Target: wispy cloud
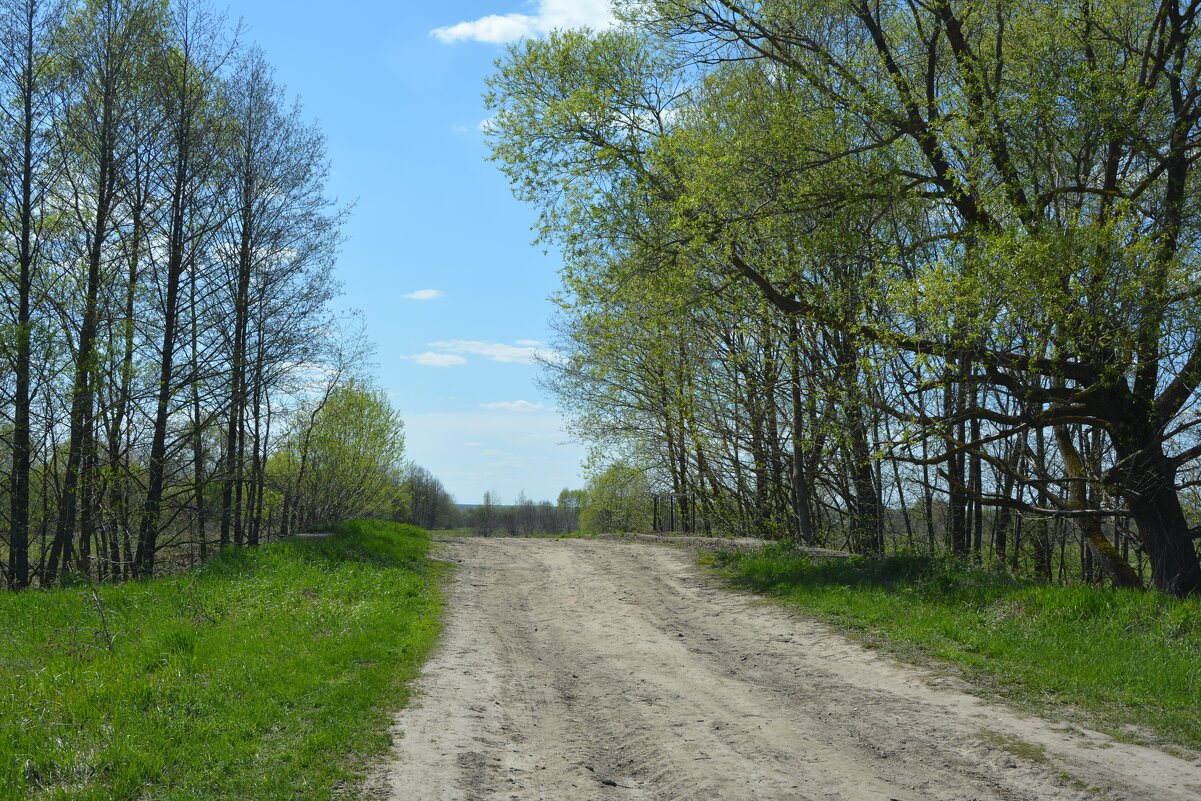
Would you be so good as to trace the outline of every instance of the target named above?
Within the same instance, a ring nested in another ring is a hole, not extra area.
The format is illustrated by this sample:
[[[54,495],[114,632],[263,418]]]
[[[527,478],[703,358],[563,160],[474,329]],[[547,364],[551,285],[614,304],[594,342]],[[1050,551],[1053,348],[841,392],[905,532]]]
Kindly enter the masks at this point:
[[[428,351],[420,354],[403,356],[401,358],[414,361],[419,365],[431,367],[446,367],[459,366],[467,363],[467,360],[461,356],[447,353],[440,353]]]
[[[434,289],[423,289],[402,295],[404,298],[421,301],[427,301],[437,299],[445,296],[442,291]]]
[[[546,410],[547,408],[542,402],[534,403],[524,400],[516,400],[518,401],[483,403],[479,404],[479,408],[493,410],[504,410],[518,412],[529,412]]]
[[[432,30],[431,35],[447,44],[468,40],[494,44],[504,44],[526,37],[540,35],[556,29],[586,27],[601,29],[608,27],[614,22],[610,0],[539,0],[537,13],[532,15],[518,13],[492,14],[473,21],[465,21]]]
[[[496,343],[468,340],[448,340],[429,343],[429,347],[439,351],[451,354],[469,354],[481,356],[493,361],[504,363],[533,364],[540,359],[555,361],[560,357],[552,351],[546,350],[545,344],[535,340],[519,340],[516,344]]]

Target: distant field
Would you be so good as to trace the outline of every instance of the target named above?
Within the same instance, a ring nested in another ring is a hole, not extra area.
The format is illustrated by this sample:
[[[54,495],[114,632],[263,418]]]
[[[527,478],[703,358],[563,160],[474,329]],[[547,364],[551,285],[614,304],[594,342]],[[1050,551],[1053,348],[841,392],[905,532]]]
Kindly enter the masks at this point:
[[[0,617],[6,628],[0,652],[0,799],[208,801],[217,799],[327,799],[353,778],[363,759],[386,750],[389,714],[407,700],[406,683],[413,678],[439,631],[437,577],[447,568],[427,561],[428,535],[413,526],[361,521],[345,524],[330,538],[295,540],[254,549],[229,550],[198,570],[173,577],[124,585],[26,592],[0,596]]]
[[[726,552],[710,558],[734,584],[816,612],[842,628],[856,631],[904,657],[925,661],[932,658],[960,666],[975,683],[1042,710],[1081,711],[1087,721],[1127,740],[1164,740],[1201,749],[1201,599],[1178,599],[1155,593],[1081,586],[1048,586],[972,566],[914,556],[879,558],[817,559],[775,546],[756,552]]]

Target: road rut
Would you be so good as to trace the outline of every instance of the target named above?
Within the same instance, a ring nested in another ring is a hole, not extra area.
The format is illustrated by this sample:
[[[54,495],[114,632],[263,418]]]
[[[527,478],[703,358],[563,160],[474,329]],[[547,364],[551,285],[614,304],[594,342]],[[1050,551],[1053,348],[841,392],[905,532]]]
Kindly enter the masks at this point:
[[[441,648],[427,665],[413,702],[395,721],[393,755],[368,784],[370,797],[412,801],[581,801],[728,799],[740,801],[963,801],[1084,799],[1190,801],[1201,798],[1201,763],[1018,713],[959,691],[955,680],[896,663],[806,618],[718,586],[680,549],[612,541],[517,539],[458,539],[444,542],[442,555],[461,563],[449,593],[450,610]]]

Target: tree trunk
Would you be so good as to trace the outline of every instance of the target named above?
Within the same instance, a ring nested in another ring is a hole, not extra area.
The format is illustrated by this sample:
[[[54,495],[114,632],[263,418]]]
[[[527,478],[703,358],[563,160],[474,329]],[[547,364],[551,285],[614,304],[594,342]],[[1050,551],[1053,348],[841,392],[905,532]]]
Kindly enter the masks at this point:
[[[1103,533],[1099,517],[1082,517],[1075,520],[1085,541],[1097,560],[1098,565],[1114,586],[1140,589],[1144,588],[1140,577]],[[1054,434],[1069,478],[1069,496],[1071,508],[1078,511],[1084,511],[1090,508],[1087,495],[1086,472],[1083,460],[1066,426],[1056,426]]]
[[[795,529],[801,542],[812,545],[817,541],[810,510],[810,496],[805,469],[806,464],[803,433],[804,429],[804,413],[802,401],[799,327],[795,316],[790,316],[788,334],[791,408],[792,414],[792,489]]]
[[[964,558],[969,554],[967,523],[967,496],[964,490],[965,484],[965,460],[962,452],[952,453],[948,460],[949,484],[948,489],[947,530],[951,550],[954,556]],[[954,378],[944,389],[944,415],[949,418],[955,417],[963,405],[961,394],[963,385]],[[948,451],[954,451],[965,439],[962,422],[956,433],[944,439]],[[951,430],[955,430],[955,426],[950,426]]]
[[[1175,486],[1176,466],[1164,453],[1156,436],[1150,444],[1138,450],[1117,437],[1114,443],[1119,462],[1125,463],[1120,488],[1135,522],[1151,565],[1153,583],[1158,590],[1172,595],[1183,596],[1201,594],[1201,564]]]
[[[81,469],[89,461],[85,458],[93,409],[93,365],[95,346],[99,325],[99,300],[103,244],[108,232],[108,219],[112,197],[111,176],[111,154],[106,151],[101,160],[98,183],[100,190],[88,256],[88,271],[83,315],[80,328],[72,386],[67,459],[57,525],[44,580],[48,584],[56,583],[60,564],[67,565],[72,559]],[[106,107],[105,114],[112,115]]]
[[[148,487],[140,524],[137,549],[134,558],[136,576],[150,577],[154,570],[163,491],[165,482],[166,436],[174,379],[174,354],[177,336],[179,288],[183,267],[182,242],[177,239],[172,245],[167,271],[166,304],[163,320],[163,335],[156,410],[148,467]],[[180,225],[179,234],[182,238],[182,209],[176,209],[175,214]]]
[[[18,300],[15,354],[14,426],[12,436],[12,488],[10,512],[8,581],[11,588],[20,589],[30,584],[28,556],[29,532],[30,477],[32,450],[30,415],[31,343],[31,307],[33,254],[34,92],[34,26],[36,7],[31,3],[27,8],[23,46],[25,71],[20,89],[22,104],[21,132],[22,140],[21,182],[18,215]]]

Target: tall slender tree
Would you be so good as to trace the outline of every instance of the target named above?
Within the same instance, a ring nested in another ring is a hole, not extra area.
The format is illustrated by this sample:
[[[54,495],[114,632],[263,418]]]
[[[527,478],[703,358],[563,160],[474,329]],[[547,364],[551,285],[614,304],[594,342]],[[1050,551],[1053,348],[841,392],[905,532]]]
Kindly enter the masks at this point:
[[[12,356],[14,380],[8,582],[19,589],[30,584],[29,557],[30,513],[30,475],[34,448],[31,424],[35,276],[41,268],[43,231],[48,222],[45,205],[51,189],[59,178],[58,162],[52,149],[50,131],[55,123],[57,77],[53,65],[54,36],[61,23],[62,5],[34,0],[10,0],[0,5],[0,112],[3,116],[0,137],[0,200],[5,282],[15,293],[7,305],[14,308]]]

